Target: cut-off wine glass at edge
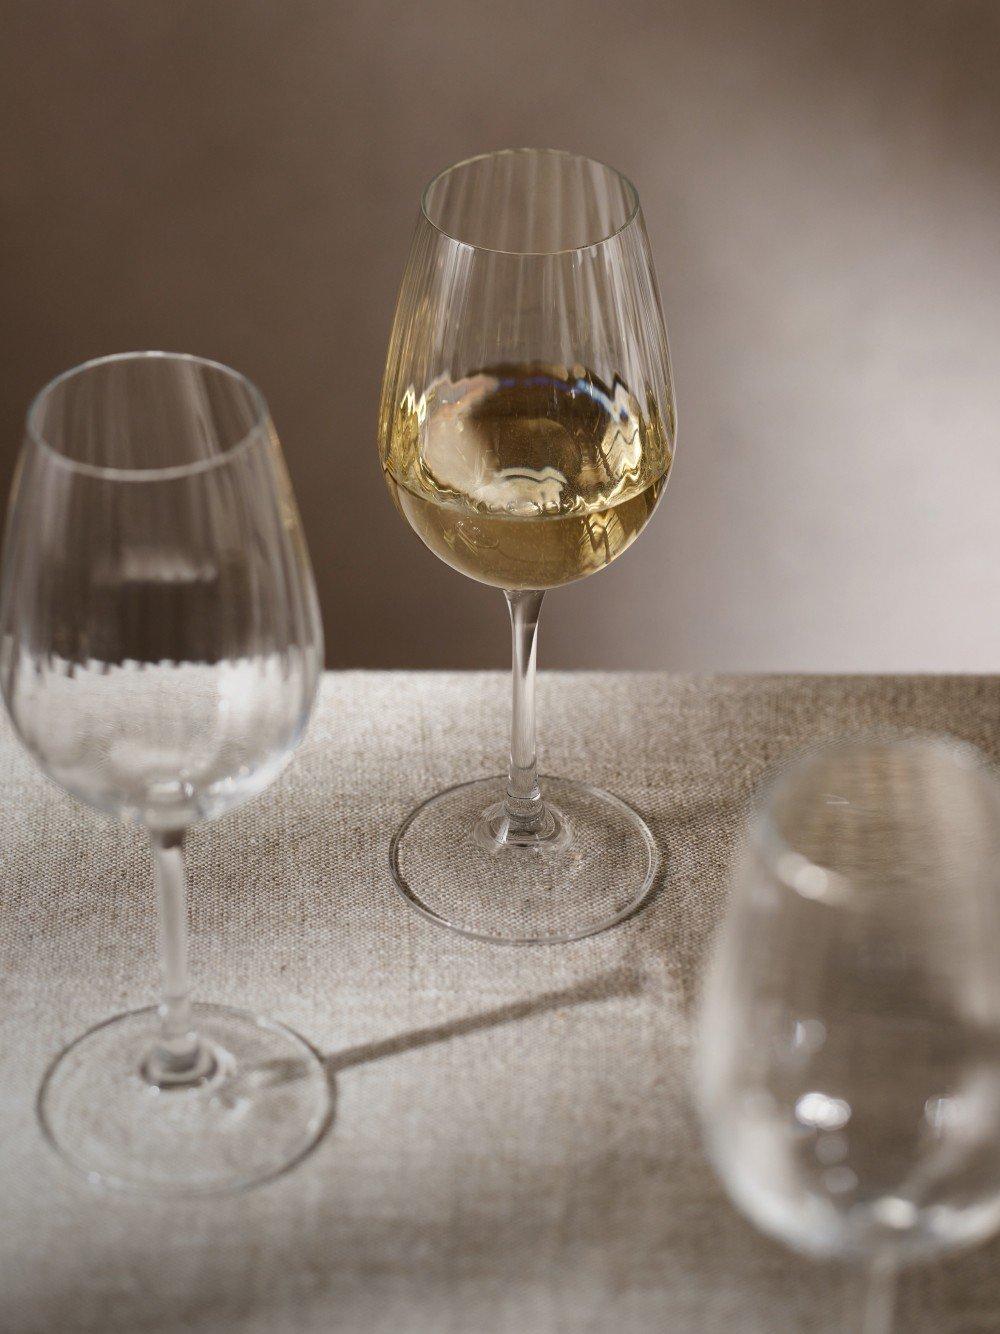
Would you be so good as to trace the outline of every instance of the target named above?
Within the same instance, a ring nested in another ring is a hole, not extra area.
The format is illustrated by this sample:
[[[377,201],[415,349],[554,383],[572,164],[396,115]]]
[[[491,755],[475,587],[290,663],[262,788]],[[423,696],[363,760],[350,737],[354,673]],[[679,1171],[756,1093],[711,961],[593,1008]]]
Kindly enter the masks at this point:
[[[974,749],[942,738],[881,738],[829,746],[802,759],[776,780],[750,832],[736,872],[730,908],[718,938],[702,997],[697,1087],[708,1152],[733,1199],[758,1226],[803,1253],[855,1262],[867,1272],[855,1324],[869,1334],[890,1330],[896,1268],[982,1241],[1000,1224],[1000,782]]]

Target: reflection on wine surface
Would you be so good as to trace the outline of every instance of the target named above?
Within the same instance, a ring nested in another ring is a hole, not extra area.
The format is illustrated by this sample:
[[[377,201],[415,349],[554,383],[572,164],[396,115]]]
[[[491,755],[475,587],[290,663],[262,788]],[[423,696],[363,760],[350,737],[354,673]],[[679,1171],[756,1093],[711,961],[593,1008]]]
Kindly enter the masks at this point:
[[[651,395],[645,414],[631,391],[616,377],[611,387],[579,364],[570,368],[539,364],[500,364],[480,369],[455,382],[439,377],[419,396],[410,389],[382,428],[382,458],[388,486],[402,515],[430,550],[455,569],[481,582],[507,589],[547,589],[601,570],[630,546],[649,520],[662,493],[672,462],[671,448]]]

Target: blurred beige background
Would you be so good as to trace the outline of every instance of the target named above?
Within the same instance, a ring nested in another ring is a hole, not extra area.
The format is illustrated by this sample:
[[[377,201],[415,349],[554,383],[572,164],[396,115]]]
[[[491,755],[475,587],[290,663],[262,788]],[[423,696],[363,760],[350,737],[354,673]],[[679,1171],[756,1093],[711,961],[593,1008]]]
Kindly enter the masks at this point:
[[[663,288],[679,395],[680,439],[674,481],[647,535],[612,569],[550,598],[541,640],[542,665],[698,669],[999,669],[1000,638],[1000,5],[952,0],[726,1],[494,0],[341,3],[336,0],[0,0],[0,194],[3,387],[0,397],[0,485],[8,484],[27,398],[51,375],[91,355],[148,346],[194,351],[230,362],[256,379],[271,402],[303,511],[322,595],[331,665],[468,666],[503,664],[508,649],[501,598],[441,566],[400,523],[384,491],[376,460],[375,419],[384,347],[422,183],[450,161],[493,147],[534,143],[582,151],[620,166],[640,187]]]

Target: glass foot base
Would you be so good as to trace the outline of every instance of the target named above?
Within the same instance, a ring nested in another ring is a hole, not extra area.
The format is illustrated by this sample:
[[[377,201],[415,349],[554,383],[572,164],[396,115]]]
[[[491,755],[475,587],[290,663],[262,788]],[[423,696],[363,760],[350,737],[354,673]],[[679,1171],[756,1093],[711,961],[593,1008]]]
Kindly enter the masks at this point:
[[[158,1015],[155,1006],[108,1019],[76,1039],[49,1067],[38,1094],[37,1111],[45,1135],[60,1156],[94,1184],[161,1195],[183,1196],[237,1191],[277,1176],[301,1159],[325,1133],[332,1116],[332,1090],[321,1059],[306,1041],[282,1025],[226,1006],[196,1004],[192,1008],[194,1026],[210,1052],[209,1074],[190,1085],[159,1088],[145,1075],[144,1063],[158,1036]]]
[[[646,902],[654,888],[660,858],[647,826],[633,810],[613,795],[575,782],[547,777],[540,780],[548,818],[539,834],[511,836],[504,826],[505,775],[458,785],[432,797],[411,812],[395,834],[390,847],[390,869],[397,888],[412,906],[439,924],[475,938],[500,943],[562,943],[595,934],[622,921]]]

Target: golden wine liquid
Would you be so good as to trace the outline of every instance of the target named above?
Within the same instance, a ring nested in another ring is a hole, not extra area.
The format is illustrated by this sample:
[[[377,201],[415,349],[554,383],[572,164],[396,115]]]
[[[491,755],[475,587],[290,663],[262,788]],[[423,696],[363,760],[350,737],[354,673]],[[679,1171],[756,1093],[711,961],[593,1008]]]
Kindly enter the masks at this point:
[[[631,544],[646,525],[664,488],[672,460],[670,442],[655,412],[643,415],[633,395],[617,379],[612,389],[582,367],[565,368],[538,364],[490,366],[455,382],[440,378],[418,398],[410,391],[382,424],[382,460],[389,489],[402,515],[430,550],[455,569],[481,582],[506,589],[546,589],[578,579],[605,567]]]

